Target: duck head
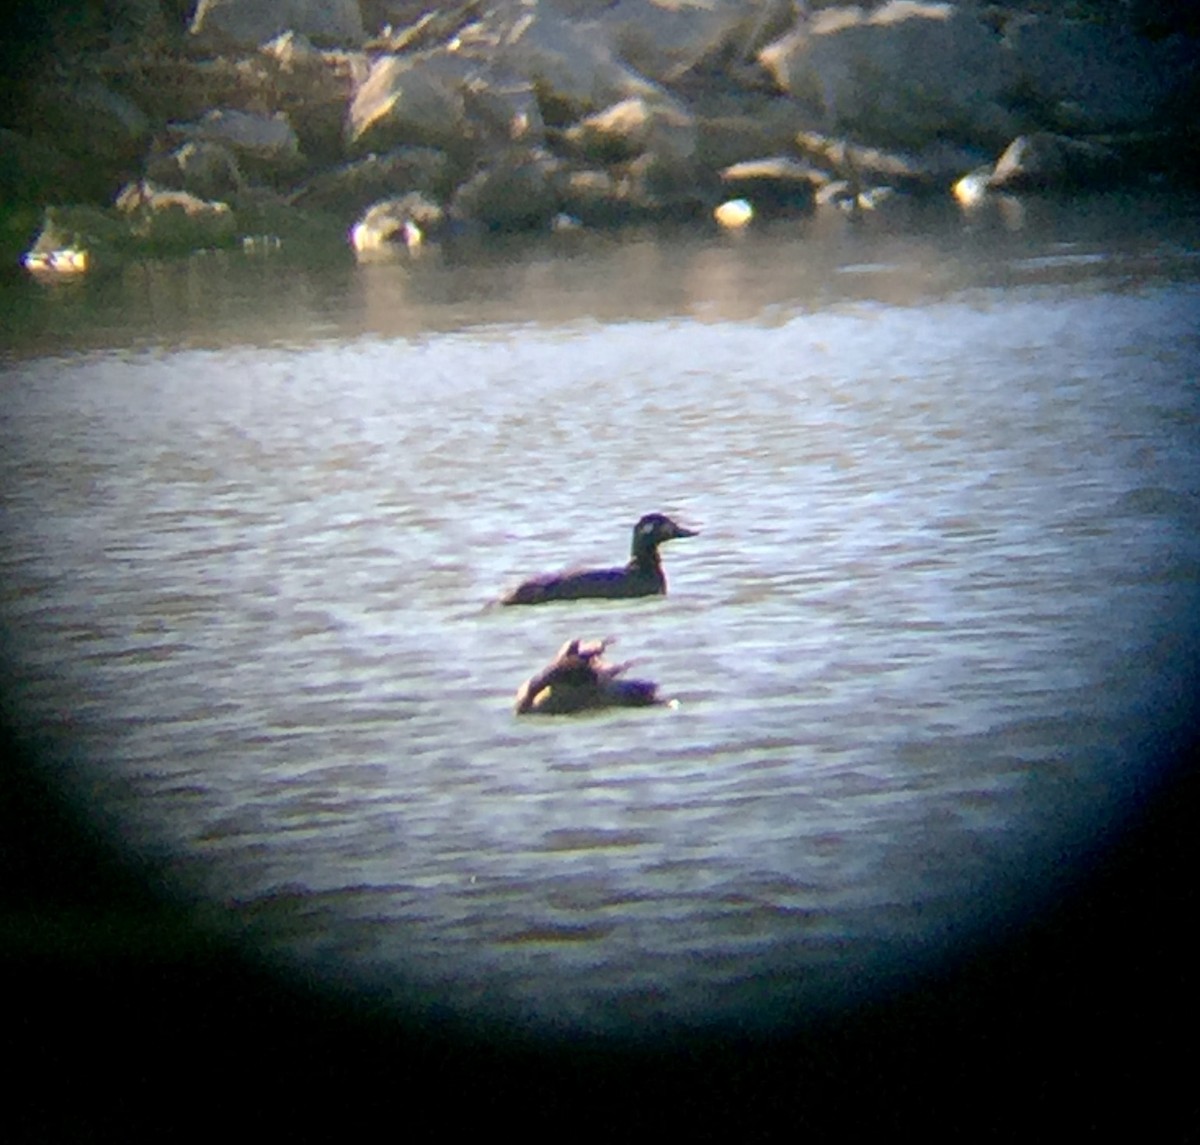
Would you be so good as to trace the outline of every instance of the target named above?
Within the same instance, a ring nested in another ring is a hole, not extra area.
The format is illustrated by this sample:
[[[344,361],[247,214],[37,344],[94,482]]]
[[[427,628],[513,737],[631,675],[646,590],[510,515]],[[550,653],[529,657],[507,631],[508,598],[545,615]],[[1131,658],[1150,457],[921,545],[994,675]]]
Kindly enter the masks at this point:
[[[697,531],[682,527],[662,513],[652,513],[644,516],[634,525],[631,551],[635,559],[643,554],[652,554],[660,544],[673,539],[692,537],[698,535]]]

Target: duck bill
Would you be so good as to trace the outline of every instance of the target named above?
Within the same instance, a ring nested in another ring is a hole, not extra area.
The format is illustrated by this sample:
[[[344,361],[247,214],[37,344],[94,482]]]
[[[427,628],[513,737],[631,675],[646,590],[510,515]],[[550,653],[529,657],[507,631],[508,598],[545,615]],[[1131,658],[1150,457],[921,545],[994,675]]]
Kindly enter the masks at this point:
[[[698,531],[686,528],[677,524],[673,524],[673,539],[693,537],[699,535]]]

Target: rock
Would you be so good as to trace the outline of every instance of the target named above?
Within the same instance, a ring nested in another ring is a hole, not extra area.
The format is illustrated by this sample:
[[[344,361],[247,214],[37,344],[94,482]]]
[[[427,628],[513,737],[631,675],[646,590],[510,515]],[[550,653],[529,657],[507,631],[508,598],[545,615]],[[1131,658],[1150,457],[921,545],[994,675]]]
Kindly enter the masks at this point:
[[[813,116],[794,101],[783,96],[761,104],[709,113],[702,108],[692,107],[696,125],[696,159],[708,169],[718,169],[759,156],[783,152],[792,147],[800,125],[812,122]]]
[[[1011,60],[1010,97],[1040,112],[1042,121],[1061,130],[1095,132],[1122,130],[1151,123],[1160,107],[1172,96],[1188,70],[1184,46],[1178,42],[1152,43],[1116,27],[1046,16],[1010,20],[1003,41]]]
[[[358,0],[199,0],[190,28],[191,35],[205,45],[215,47],[253,48],[289,30],[307,37],[314,42],[338,46],[354,46],[363,42],[364,33]]]
[[[139,107],[128,98],[95,81],[83,79],[47,83],[37,90],[32,102],[31,117],[39,136],[74,162],[55,198],[109,199],[114,187],[140,157],[149,133],[149,120]]]
[[[146,181],[126,185],[118,195],[115,204],[117,211],[128,219],[130,232],[140,253],[149,254],[186,253],[198,250],[231,245],[236,237],[236,219],[227,203],[204,200],[185,191],[163,190]]]
[[[350,231],[350,242],[357,255],[364,260],[373,260],[382,257],[391,258],[399,251],[414,253],[431,237],[436,236],[445,223],[445,213],[437,203],[416,191],[403,196],[378,202],[371,206]]]
[[[1018,137],[1008,147],[997,162],[985,184],[992,190],[1064,189],[1109,184],[1117,181],[1122,173],[1117,155],[1111,148],[1092,142],[1079,140],[1049,133],[1037,133]]]
[[[785,30],[795,15],[792,0],[744,0],[734,3],[681,3],[670,0],[622,0],[601,10],[597,21],[615,50],[616,56],[650,79],[662,83],[674,82],[687,72],[707,64],[750,59],[758,49]]]
[[[892,146],[919,146],[936,137],[992,145],[1013,134],[1012,118],[999,103],[1007,78],[1007,60],[997,36],[967,7],[910,0],[893,0],[871,11],[853,7],[821,9],[759,53],[759,59],[781,89],[823,112],[830,127]]]
[[[693,219],[706,216],[722,197],[717,176],[694,165],[663,161],[654,153],[647,153],[627,163],[614,166],[613,171],[617,177],[619,193],[633,218],[658,219],[664,218]]]
[[[808,211],[812,207],[816,190],[829,180],[827,175],[809,164],[786,156],[775,156],[741,163],[725,168],[720,174],[724,190],[731,198],[746,201],[751,205],[756,216],[762,217]]]
[[[619,180],[609,171],[592,168],[568,170],[561,181],[561,194],[562,212],[580,220],[584,226],[611,226],[629,219],[633,213],[627,196],[623,191]]]
[[[258,46],[261,54],[275,60],[284,71],[293,72],[320,69],[324,63],[324,57],[307,36],[292,30],[288,30]]]
[[[403,0],[361,0],[365,28],[376,34],[367,44],[368,49],[392,53],[412,52],[445,45],[466,27],[479,19],[484,10],[483,0],[468,0],[453,7],[431,7],[422,2],[411,3]]]
[[[471,76],[464,85],[463,96],[468,135],[478,150],[493,147],[505,148],[515,143],[530,147],[540,147],[545,141],[544,125],[535,90],[529,80],[489,68],[487,72]]]
[[[547,5],[540,5],[520,14],[506,27],[489,33],[481,42],[466,40],[464,48],[487,56],[507,70],[527,78],[534,86],[543,115],[554,125],[564,125],[631,96],[653,96],[662,90],[617,58],[604,32],[593,20],[572,21],[552,12]]]
[[[440,147],[463,163],[517,143],[527,147],[539,147],[544,137],[541,114],[532,83],[506,70],[445,48],[406,56],[387,55],[378,60],[351,103],[346,129],[346,144],[352,152],[386,149],[405,143]]]
[[[169,189],[185,190],[201,198],[223,199],[242,189],[244,180],[233,152],[222,143],[201,140],[187,142],[165,154],[153,157],[147,162],[146,175],[151,182]]]
[[[453,218],[463,223],[480,225],[490,230],[520,230],[548,226],[551,219],[562,210],[561,179],[561,164],[546,152],[534,152],[518,152],[505,156],[478,173],[458,188],[451,201],[450,212]]]
[[[694,170],[688,171],[681,168],[664,170],[657,165],[652,155],[644,155],[627,163],[613,165],[610,169],[578,168],[567,171],[560,181],[562,211],[588,226],[612,226],[654,220],[669,216],[692,218],[707,212],[719,201],[719,189],[715,184],[715,178]]]
[[[622,101],[584,119],[564,133],[564,138],[586,158],[602,162],[620,161],[648,153],[655,155],[663,163],[691,162],[696,150],[695,124],[687,110],[675,100],[649,99],[637,96]]]
[[[365,82],[354,95],[346,123],[346,146],[354,154],[390,149],[402,144],[422,144],[462,152],[466,114],[463,90],[468,79],[479,70],[479,65],[458,54],[441,49],[408,57],[386,55],[376,61]]]
[[[451,164],[445,152],[434,148],[401,147],[381,155],[371,154],[362,159],[317,174],[290,197],[296,207],[340,213],[350,217],[358,215],[373,203],[394,197],[401,192],[412,190],[440,200],[451,191]]]
[[[802,131],[795,136],[795,143],[802,156],[842,179],[869,184],[886,183],[901,189],[917,190],[949,187],[963,170],[977,164],[982,157],[979,153],[947,143],[936,142],[915,151],[890,150],[862,145],[813,131]]]
[[[177,138],[196,144],[217,144],[235,155],[239,174],[247,179],[276,185],[291,181],[306,161],[300,151],[298,138],[285,113],[263,115],[226,108],[208,110],[197,122],[169,125],[169,130]],[[243,184],[235,178],[235,185],[240,188]]]
[[[180,130],[195,138],[224,144],[240,156],[284,167],[295,166],[300,157],[298,138],[284,113],[269,116],[230,109],[209,110],[196,124],[182,126]]]

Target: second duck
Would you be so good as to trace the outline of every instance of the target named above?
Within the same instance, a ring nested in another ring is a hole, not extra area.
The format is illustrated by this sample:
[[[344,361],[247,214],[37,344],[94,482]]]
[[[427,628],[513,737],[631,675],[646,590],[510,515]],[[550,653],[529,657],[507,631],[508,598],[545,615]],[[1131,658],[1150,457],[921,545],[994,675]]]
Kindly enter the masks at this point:
[[[533,604],[554,601],[592,598],[617,599],[666,594],[666,581],[658,551],[659,545],[668,540],[696,536],[698,532],[680,526],[662,513],[651,513],[642,517],[634,527],[630,561],[622,568],[576,571],[539,576],[526,581],[505,595],[500,602],[506,605]]]

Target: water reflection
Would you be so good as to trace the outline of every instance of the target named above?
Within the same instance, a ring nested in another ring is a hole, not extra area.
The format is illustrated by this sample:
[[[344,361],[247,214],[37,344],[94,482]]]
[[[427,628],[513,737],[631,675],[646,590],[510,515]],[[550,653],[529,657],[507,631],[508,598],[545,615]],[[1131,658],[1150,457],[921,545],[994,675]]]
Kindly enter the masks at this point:
[[[324,252],[315,263],[309,252],[211,253],[180,264],[138,264],[111,278],[53,284],[0,280],[0,313],[9,354],[55,353],[74,348],[175,344],[221,346],[235,340],[303,345],[325,338],[375,334],[387,338],[417,338],[434,331],[525,321],[554,325],[588,318],[602,323],[693,315],[712,321],[761,320],[777,308],[818,307],[859,299],[906,306],[969,287],[1084,281],[1118,284],[1133,276],[1194,278],[1195,212],[1168,196],[1129,200],[1115,195],[1077,203],[1028,200],[1018,221],[991,203],[965,217],[948,205],[896,203],[887,211],[854,220],[835,210],[730,235],[712,235],[690,229],[592,234],[587,232],[446,246],[390,264],[355,266],[348,251]],[[1072,260],[1047,265],[1045,257]]]

